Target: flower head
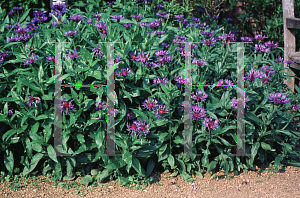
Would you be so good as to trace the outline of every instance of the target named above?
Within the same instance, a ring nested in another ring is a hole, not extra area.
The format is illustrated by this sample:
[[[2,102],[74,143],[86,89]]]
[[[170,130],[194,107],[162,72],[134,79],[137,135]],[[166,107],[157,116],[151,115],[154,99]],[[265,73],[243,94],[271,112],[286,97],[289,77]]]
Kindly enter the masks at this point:
[[[65,98],[61,100],[61,105],[60,103],[59,107],[60,105],[62,110],[61,111],[62,113],[64,109],[65,111],[65,113],[67,114],[71,113],[69,111],[69,109],[75,110],[74,105],[72,103],[73,100],[69,101],[71,102],[67,101],[66,102],[66,97],[63,97]]]
[[[244,103],[248,101],[248,95],[245,99],[245,100],[238,98],[240,99],[232,99],[232,101],[230,102],[231,106],[235,109],[240,108],[250,107]],[[241,108],[241,112],[243,115],[243,112]]]
[[[38,60],[37,56],[32,53],[32,54],[29,60],[26,60],[24,63],[24,65],[29,65],[33,63],[33,62]]]
[[[67,55],[68,53],[67,58],[69,55],[69,59],[70,57],[73,61],[74,59],[79,57],[78,54],[79,53],[74,50],[74,53],[69,51],[67,51]]]
[[[30,108],[32,103],[33,104],[34,104],[36,108],[38,106],[35,104],[41,103],[38,101],[42,100],[38,97],[34,97],[30,95],[29,98],[30,98],[29,101],[25,100],[25,101],[28,105]]]
[[[195,95],[194,92],[192,95],[193,99],[197,101],[198,102],[200,101],[198,100],[203,101],[205,101],[208,96],[204,91],[200,90],[198,92],[197,91]]]
[[[206,116],[206,112],[205,109],[197,105],[192,105],[191,108],[192,112],[191,110],[192,117],[194,120],[198,120],[204,118]]]
[[[156,109],[158,101],[157,100],[148,98],[148,99],[145,100],[142,104],[142,105],[144,108],[145,110],[147,107],[148,110],[152,110],[150,109],[155,110]]]
[[[107,107],[107,105],[103,105],[106,103],[102,101],[101,103],[101,100],[99,104],[99,102],[96,102],[95,106],[97,107],[94,109],[99,110],[97,109],[101,110],[104,108],[102,107]]]
[[[286,98],[287,96],[279,92],[277,93],[271,93],[269,96],[270,103],[271,102],[273,102],[277,104],[282,104],[290,102],[290,99]]]
[[[216,130],[217,127],[218,129],[218,121],[219,123],[218,119],[215,119],[215,120],[211,117],[207,118],[206,117],[203,123],[205,126],[205,128]]]

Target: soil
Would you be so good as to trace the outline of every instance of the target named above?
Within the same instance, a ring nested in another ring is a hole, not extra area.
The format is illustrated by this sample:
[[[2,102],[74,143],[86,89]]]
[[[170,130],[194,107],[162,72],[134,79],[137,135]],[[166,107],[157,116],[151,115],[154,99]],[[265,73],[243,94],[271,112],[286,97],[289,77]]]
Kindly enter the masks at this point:
[[[195,176],[191,176],[196,179],[193,184],[183,180],[179,173],[176,177],[170,177],[171,173],[154,174],[150,175],[155,179],[151,183],[142,190],[138,190],[134,187],[129,188],[122,186],[116,181],[111,181],[106,183],[102,183],[102,188],[99,182],[93,186],[87,187],[80,184],[80,177],[73,181],[63,182],[66,183],[77,183],[79,187],[71,188],[67,190],[59,185],[54,186],[52,181],[48,182],[44,181],[47,177],[37,175],[36,179],[29,181],[26,188],[22,183],[15,192],[8,188],[9,182],[0,183],[0,197],[12,197],[19,198],[23,197],[30,198],[37,198],[70,197],[74,198],[81,197],[112,197],[133,198],[137,197],[150,198],[154,198],[158,197],[162,198],[171,197],[186,198],[190,197],[213,198],[217,197],[228,198],[278,197],[291,198],[300,197],[300,167],[295,167],[291,166],[285,167],[280,167],[279,172],[272,172],[273,168],[269,168],[265,165],[260,165],[256,171],[249,170],[247,174],[241,171],[235,177],[233,173],[229,173],[230,180],[227,180],[225,172],[223,170],[212,176],[212,172],[203,174],[202,178]],[[34,186],[30,185],[39,179],[45,178]],[[76,191],[80,187],[81,194]]]

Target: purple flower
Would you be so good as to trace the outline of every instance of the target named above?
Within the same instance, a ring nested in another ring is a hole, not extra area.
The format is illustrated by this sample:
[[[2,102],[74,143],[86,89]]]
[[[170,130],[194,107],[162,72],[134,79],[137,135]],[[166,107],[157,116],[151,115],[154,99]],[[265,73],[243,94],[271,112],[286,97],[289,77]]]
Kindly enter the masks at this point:
[[[46,57],[47,60],[55,62],[55,57],[53,56],[49,57]]]
[[[73,100],[69,101],[71,102],[67,101],[66,102],[66,97],[63,97],[65,98],[61,100],[61,105],[60,103],[59,107],[60,105],[62,110],[61,111],[62,113],[64,109],[65,111],[65,113],[67,114],[71,113],[69,111],[69,109],[75,110],[74,105],[72,103]]]
[[[164,119],[163,115],[162,117],[161,114],[166,113],[168,113],[169,109],[165,107],[167,106],[166,105],[160,104],[158,105],[157,105],[156,109],[154,111],[156,115],[155,117],[161,118]]]
[[[51,10],[56,11],[58,11],[62,13],[66,13],[66,5],[62,3],[60,3],[56,4],[58,3],[54,4],[53,5],[51,8]]]
[[[206,117],[203,123],[205,126],[205,128],[216,130],[217,127],[218,129],[218,121],[219,123],[218,119],[215,120],[211,117],[207,118]]]
[[[103,104],[105,104],[105,102],[101,102],[101,100],[99,104],[99,102],[96,102],[95,106],[97,107],[94,109],[98,110],[96,109],[102,110],[102,108],[108,106]]]
[[[169,14],[167,14],[164,12],[159,12],[161,13],[157,13],[156,16],[164,18],[168,18],[169,16]]]
[[[29,60],[26,60],[24,63],[24,65],[28,65],[33,63],[33,62],[38,60],[37,56],[32,53],[32,54]]]
[[[292,104],[290,107],[293,111],[298,111],[299,107],[299,105]]]
[[[115,116],[113,117],[116,117],[118,113],[118,110],[116,109],[108,109],[107,112],[109,113],[109,117],[113,115]]]
[[[252,38],[248,37],[241,37],[241,40],[247,42],[252,42]]]
[[[144,120],[139,120],[141,121],[136,123],[138,127],[139,133],[140,136],[142,132],[143,132],[145,136],[151,132],[149,130],[150,124],[146,125],[146,121]]]
[[[101,52],[100,45],[98,44],[96,45],[100,48],[95,48],[91,51],[96,52],[95,55],[97,55],[100,59],[104,54],[105,53]]]
[[[245,100],[238,98],[240,99],[232,99],[231,103],[230,101],[231,106],[235,109],[239,108],[238,107],[240,108],[250,107],[244,103],[248,101],[248,95],[245,99]],[[241,114],[242,112],[243,114],[242,110],[241,108]]]
[[[37,29],[40,28],[33,23],[27,23],[26,26],[32,31]]]
[[[218,83],[218,86],[224,86],[222,87],[226,88],[230,86],[234,85],[231,80],[227,79],[223,80],[224,79],[220,79]]]
[[[290,99],[286,99],[287,96],[279,92],[277,93],[271,93],[269,96],[270,103],[271,102],[275,102],[273,103],[281,104],[290,102]]]
[[[14,26],[11,25],[6,25],[5,28],[10,29]]]
[[[117,20],[119,23],[120,19],[124,19],[125,17],[122,15],[117,16],[116,14],[116,16],[114,15],[110,17],[114,18],[112,19],[117,19]]]
[[[149,27],[159,27],[159,23],[158,23],[151,22],[146,25]]]
[[[193,186],[196,186],[196,184],[194,183],[190,184]]]
[[[146,61],[152,60],[150,56],[149,58],[150,53],[149,53],[145,56],[144,52],[142,52],[142,56],[140,53],[138,56],[136,60],[137,61],[139,61],[143,63],[144,65]]]
[[[4,58],[10,55],[11,54],[7,51],[5,52],[4,50],[3,52],[0,56],[2,56]]]
[[[161,64],[166,62],[169,63],[171,63],[169,62],[173,59],[172,56],[166,56],[162,57],[159,57],[159,61]]]
[[[255,50],[259,50],[259,51],[268,53],[270,50],[270,48],[268,48],[262,44],[257,45],[259,44],[255,44]]]
[[[195,95],[194,92],[192,95],[193,99],[197,101],[198,102],[200,101],[198,100],[203,101],[205,101],[208,96],[204,91],[200,90],[198,92],[197,91]]]
[[[121,76],[126,76],[131,75],[129,74],[133,71],[129,68],[125,69],[126,68],[121,68],[121,71],[119,71],[115,72],[116,75]]]
[[[127,121],[132,119],[133,112],[127,111],[126,115],[126,119]]]
[[[11,15],[15,12],[12,10],[8,12],[8,15]]]
[[[202,59],[198,60],[195,58],[194,59],[192,63],[195,64],[199,65],[197,66],[207,65],[207,62],[206,61]]]
[[[274,62],[279,63],[283,61],[284,60],[280,57],[276,59],[275,58]]]
[[[142,17],[143,19],[143,15],[133,15],[131,16],[137,20],[141,19]]]
[[[262,34],[259,35],[255,35],[255,39],[260,41],[260,42],[265,38],[266,38],[265,34],[263,37]]]
[[[273,40],[272,42],[270,41],[263,44],[268,47],[270,47],[268,48],[278,47],[278,43],[274,44],[273,45]]]
[[[66,36],[72,36],[78,33],[77,29],[76,31],[75,29],[74,32],[69,31],[64,34]]]
[[[261,78],[262,77],[262,73],[258,71],[254,71],[256,70],[253,68],[251,68],[251,71],[247,74],[246,75],[247,80],[251,82],[251,81],[255,81],[256,78]]]
[[[128,129],[126,130],[131,131],[133,132],[130,134],[131,136],[140,129],[138,127],[138,123],[135,119],[131,125],[130,125],[127,123],[126,125]]]
[[[151,67],[156,68],[162,65],[158,63],[149,62],[151,63],[145,63],[145,66],[147,66]]]
[[[129,26],[130,28],[131,24],[129,22],[128,24],[124,24],[122,25],[128,29]]]
[[[13,10],[22,10],[22,7],[14,7]]]
[[[191,52],[187,54],[186,52],[187,51],[181,48],[180,49],[180,54],[183,58],[184,57],[187,55],[191,55],[189,56],[194,57],[194,53]]]
[[[163,8],[164,10],[164,6],[162,5],[157,5],[157,8],[162,10]]]
[[[228,17],[225,19],[229,22],[233,21],[233,19]]]
[[[114,4],[114,1],[110,2],[107,2],[108,5],[110,5]]]
[[[203,42],[206,48],[206,46],[211,46],[215,45],[216,41],[216,38],[214,37],[213,36],[211,40],[204,40],[203,38]]]
[[[29,98],[30,98],[29,101],[25,100],[25,101],[28,105],[30,108],[32,103],[35,105],[36,108],[38,106],[36,104],[40,103],[39,100],[42,100],[38,97],[34,97],[30,95]]]
[[[272,81],[272,77],[268,75],[266,73],[262,74],[261,79],[261,80],[264,84],[268,84],[270,80],[271,81]]]
[[[4,58],[2,57],[0,57],[0,64],[3,64],[4,62]]]
[[[73,61],[74,59],[79,57],[78,54],[79,53],[74,50],[74,53],[73,53],[69,51],[67,51],[67,55],[68,53],[67,58],[69,56]]]
[[[8,109],[8,115],[12,116],[13,115],[13,111],[12,110],[14,109],[10,109],[9,111]]]
[[[205,109],[197,105],[192,105],[191,108],[192,112],[191,110],[192,117],[194,120],[198,120],[204,118],[206,116],[206,112]]]
[[[176,19],[178,20],[184,17],[184,15],[182,14],[180,15],[176,15],[175,18]]]
[[[171,45],[164,42],[160,43],[163,45],[165,49],[168,49],[170,46]]]
[[[216,19],[217,19],[221,18],[217,15],[212,16]]]
[[[18,27],[20,28],[16,28],[15,27],[14,32],[21,34],[24,34],[30,31],[30,29],[28,28]]]
[[[156,56],[163,56],[170,53],[169,52],[168,50],[159,50],[155,52]]]
[[[54,26],[59,27],[58,23],[56,21],[52,21],[51,25]]]
[[[155,110],[158,102],[157,100],[148,98],[148,99],[145,100],[142,104],[142,105],[144,108],[145,110],[147,108],[149,110]]]
[[[287,60],[285,61],[283,61],[283,63],[292,64],[294,64],[294,61],[290,62],[292,61]]]
[[[153,84],[163,84],[163,85],[168,83],[168,80],[165,78],[161,79],[163,78],[158,77],[158,78],[153,80]]]
[[[210,31],[205,31],[201,32],[201,34],[206,36],[210,38],[211,37],[214,35],[214,30]]]
[[[82,14],[77,14],[76,16],[70,15],[72,16],[68,19],[70,19],[74,21],[78,22],[82,20],[85,20],[86,18],[82,16],[80,15]]]
[[[98,22],[100,20],[102,15],[104,14],[101,13],[100,15],[99,12],[96,12],[92,15],[97,18],[96,19]]]
[[[263,71],[268,75],[270,74],[274,74],[276,72],[274,71],[270,71],[273,70],[273,67],[270,66],[269,68],[267,65],[263,65],[261,69]]]

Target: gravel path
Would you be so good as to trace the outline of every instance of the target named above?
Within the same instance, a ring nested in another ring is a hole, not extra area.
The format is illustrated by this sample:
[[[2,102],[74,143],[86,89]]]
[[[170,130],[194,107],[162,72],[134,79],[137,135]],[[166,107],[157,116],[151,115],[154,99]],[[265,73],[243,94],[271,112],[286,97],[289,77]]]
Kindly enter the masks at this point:
[[[262,165],[255,171],[249,171],[248,174],[241,172],[236,177],[232,172],[228,175],[233,179],[227,180],[224,171],[217,172],[212,179],[212,173],[203,174],[203,178],[196,177],[193,185],[183,180],[180,175],[173,177],[168,177],[172,173],[152,174],[154,181],[143,190],[137,190],[134,186],[130,189],[122,186],[118,183],[113,181],[106,183],[102,183],[102,187],[97,185],[92,187],[86,187],[80,184],[80,180],[78,177],[76,180],[63,183],[77,183],[79,187],[71,188],[67,190],[58,185],[54,187],[52,182],[41,181],[37,182],[39,187],[30,185],[39,179],[47,177],[42,176],[38,176],[37,179],[29,181],[26,188],[22,187],[21,183],[20,188],[15,192],[8,188],[9,182],[0,183],[0,197],[13,197],[18,198],[23,197],[30,198],[43,197],[47,198],[60,197],[70,197],[74,198],[81,197],[105,197],[109,198],[112,197],[133,198],[137,197],[150,198],[164,198],[168,197],[177,198],[191,197],[212,198],[220,197],[225,198],[248,198],[272,197],[293,198],[300,197],[300,167],[293,167],[289,166],[276,173],[266,166]],[[76,190],[80,187],[80,191],[76,196]],[[261,173],[261,169],[265,170]]]

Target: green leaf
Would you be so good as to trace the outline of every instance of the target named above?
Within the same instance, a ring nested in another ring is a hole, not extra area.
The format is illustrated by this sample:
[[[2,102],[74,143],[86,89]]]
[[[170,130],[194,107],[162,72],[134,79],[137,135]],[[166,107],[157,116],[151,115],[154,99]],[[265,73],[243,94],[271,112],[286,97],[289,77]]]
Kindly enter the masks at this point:
[[[250,164],[252,167],[254,159],[260,146],[260,142],[256,142],[256,143],[252,145],[251,152]]]
[[[173,170],[175,163],[174,157],[170,154],[169,153],[168,162]]]
[[[57,163],[58,163],[57,156],[56,158],[56,153],[54,149],[50,143],[47,148],[47,151],[48,155],[50,158],[51,159]]]
[[[19,21],[20,25],[28,15],[31,9],[31,8],[27,10],[22,16]]]
[[[41,115],[35,118],[36,121],[44,119],[47,119],[48,117],[48,116],[44,114],[42,115]]]
[[[91,184],[93,182],[93,178],[89,175],[87,175],[81,179],[80,184],[82,184],[86,186],[88,186],[90,182]]]
[[[5,133],[2,137],[2,139],[4,142],[8,140],[9,138],[18,132],[18,130],[12,129],[11,129]]]
[[[271,151],[272,150],[270,145],[266,143],[262,142],[261,143],[261,147],[265,150],[270,150]]]
[[[132,105],[132,99],[130,95],[127,91],[123,90],[122,89],[123,92],[127,97],[124,96],[124,98],[129,98],[129,99],[131,102]]]
[[[215,169],[216,165],[217,165],[217,161],[211,161],[208,167],[207,168],[207,174],[209,174],[211,170]]]
[[[33,90],[37,91],[38,92],[42,93],[42,92],[41,88],[40,88],[36,86],[35,85],[33,82],[28,81],[28,79],[26,79],[20,78],[20,81],[25,85]]]
[[[10,172],[8,173],[13,174],[14,162],[14,157],[12,151],[10,149],[6,149],[8,150],[5,150],[4,155],[4,162],[6,169]]]
[[[128,109],[131,109],[133,112],[134,113],[138,115],[144,120],[148,122],[149,122],[149,120],[147,116],[146,117],[146,113],[145,115],[142,111],[136,109],[130,108]]]
[[[130,169],[132,166],[132,154],[130,152],[126,151],[125,150],[124,156],[123,154],[122,158],[127,164],[126,171],[127,169],[128,175],[130,170]]]
[[[43,83],[45,81],[42,80],[44,73],[42,65],[41,64],[39,70],[38,75],[39,83]]]
[[[147,165],[147,172],[148,176],[151,174],[155,166],[155,163],[154,158],[151,157],[150,156],[149,161]]]
[[[2,97],[4,98],[0,98],[0,101],[14,101],[15,102],[20,101],[18,98],[14,97]]]
[[[132,162],[133,168],[141,175],[147,177],[147,173],[145,171],[142,167],[138,159],[134,157],[133,156]]]

